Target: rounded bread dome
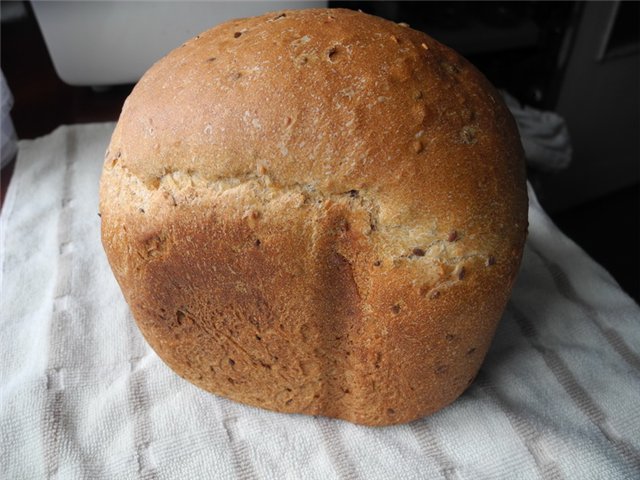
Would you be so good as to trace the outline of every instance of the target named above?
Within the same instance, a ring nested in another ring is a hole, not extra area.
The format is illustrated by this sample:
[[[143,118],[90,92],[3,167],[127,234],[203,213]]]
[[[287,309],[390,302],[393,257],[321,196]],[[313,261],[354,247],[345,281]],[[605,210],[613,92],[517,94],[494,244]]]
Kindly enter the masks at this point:
[[[146,73],[125,103],[107,153],[101,185],[102,236],[106,253],[142,333],[164,361],[178,373],[202,388],[243,402],[279,411],[326,415],[372,425],[406,422],[444,407],[462,393],[478,371],[510,293],[522,254],[527,222],[527,201],[523,155],[515,123],[498,93],[474,67],[450,49],[412,28],[358,12],[334,8],[279,12],[227,22],[197,36],[163,58]]]

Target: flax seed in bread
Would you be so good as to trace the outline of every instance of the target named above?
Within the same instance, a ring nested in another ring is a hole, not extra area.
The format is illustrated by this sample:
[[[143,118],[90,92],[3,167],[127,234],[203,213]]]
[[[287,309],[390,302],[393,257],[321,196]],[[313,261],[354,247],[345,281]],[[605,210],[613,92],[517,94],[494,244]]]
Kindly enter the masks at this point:
[[[494,87],[465,59],[428,36],[406,26],[350,10],[312,9],[281,12],[224,23],[194,38],[161,59],[142,78],[126,102],[107,153],[101,183],[102,239],[110,264],[142,333],[159,356],[177,373],[205,390],[245,403],[277,411],[329,416],[369,425],[400,424],[434,412],[456,399],[473,380],[489,347],[519,267],[527,226],[527,201],[523,155],[515,123]]]

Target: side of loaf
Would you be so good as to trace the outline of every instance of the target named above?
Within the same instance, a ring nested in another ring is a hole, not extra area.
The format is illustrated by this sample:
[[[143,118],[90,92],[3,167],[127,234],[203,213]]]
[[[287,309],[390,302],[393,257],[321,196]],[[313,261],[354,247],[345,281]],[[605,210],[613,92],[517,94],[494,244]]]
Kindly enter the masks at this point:
[[[180,375],[204,389],[241,402],[273,410],[335,417],[367,425],[403,423],[436,411],[456,399],[473,380],[488,349],[517,273],[526,234],[527,202],[523,156],[515,123],[496,91],[474,67],[447,47],[408,27],[350,10],[311,9],[276,13],[228,22],[201,34],[170,53],[147,72],[127,100],[106,155],[101,186],[102,241],[114,273],[144,337],[163,360]]]

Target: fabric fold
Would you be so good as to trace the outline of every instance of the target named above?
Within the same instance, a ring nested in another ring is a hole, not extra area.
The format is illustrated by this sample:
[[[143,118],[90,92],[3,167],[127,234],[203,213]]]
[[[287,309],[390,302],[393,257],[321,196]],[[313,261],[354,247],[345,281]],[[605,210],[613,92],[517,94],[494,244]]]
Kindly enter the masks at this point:
[[[640,309],[618,286],[611,276],[554,226],[530,190],[530,233],[521,270],[510,302],[478,378],[456,402],[434,415],[406,425],[373,429],[330,419],[274,413],[249,407],[203,392],[174,374],[150,349],[138,331],[99,244],[98,187],[103,157],[114,123],[65,126],[44,137],[20,143],[14,175],[0,219],[1,296],[0,305],[0,461],[6,478],[354,478],[431,478],[454,479],[512,478],[640,478],[640,417],[637,398],[640,391]]]

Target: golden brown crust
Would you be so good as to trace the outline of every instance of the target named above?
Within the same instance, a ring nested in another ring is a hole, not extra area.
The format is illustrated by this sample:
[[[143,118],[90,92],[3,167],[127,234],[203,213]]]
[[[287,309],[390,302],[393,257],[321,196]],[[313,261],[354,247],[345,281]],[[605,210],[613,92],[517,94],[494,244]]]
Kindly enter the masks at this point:
[[[320,9],[281,12],[225,23],[194,38],[149,69],[126,102],[107,153],[101,186],[102,238],[109,261],[143,334],[169,367],[204,389],[250,404],[279,411],[326,415],[369,425],[404,423],[442,408],[462,393],[478,371],[505,305],[519,265],[526,232],[527,200],[522,152],[515,124],[498,94],[477,70],[454,52],[420,32],[357,11]]]

